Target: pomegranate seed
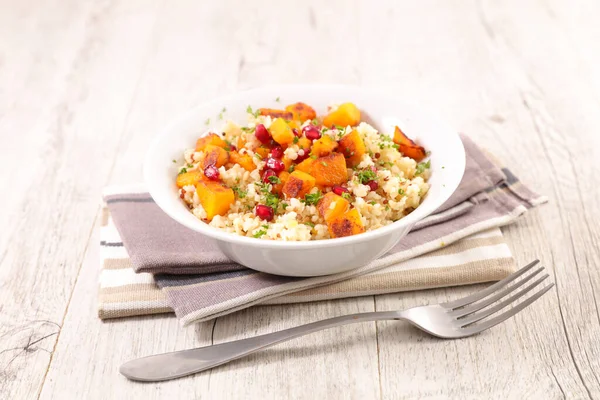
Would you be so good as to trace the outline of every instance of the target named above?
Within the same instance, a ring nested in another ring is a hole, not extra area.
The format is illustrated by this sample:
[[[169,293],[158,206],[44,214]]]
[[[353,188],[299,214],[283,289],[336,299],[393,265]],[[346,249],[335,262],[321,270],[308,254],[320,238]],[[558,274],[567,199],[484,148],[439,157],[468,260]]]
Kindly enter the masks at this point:
[[[263,174],[263,182],[267,183],[271,183],[269,179],[269,177],[273,176],[277,176],[277,174],[274,170],[270,169],[267,169]]]
[[[375,181],[373,180],[368,182],[367,181],[366,185],[369,186],[371,191],[376,191],[378,188],[378,183]]]
[[[295,128],[292,129],[293,134],[297,137],[300,137],[301,135],[299,131]]]
[[[274,216],[274,212],[272,207],[260,204],[256,206],[255,210],[255,214],[260,218],[263,220],[270,221],[272,220]]]
[[[231,151],[236,151],[237,149],[238,148],[234,145],[231,145],[229,146]]]
[[[214,181],[219,180],[220,176],[219,172],[216,166],[214,165],[210,165],[204,169],[204,175],[209,179]]]
[[[309,140],[313,140],[318,139],[321,137],[321,133],[317,128],[312,125],[307,125],[302,130],[304,134]]]
[[[279,159],[283,158],[284,152],[281,146],[276,146],[272,148],[271,153],[271,157]]]
[[[310,155],[308,150],[306,149],[301,149],[298,153],[297,157],[295,161],[297,163],[298,163],[308,158],[309,156]],[[302,153],[304,154],[300,154],[300,151],[304,152]]]
[[[285,168],[285,164],[280,160],[270,157],[266,160],[266,164],[267,168],[271,169],[278,173],[284,170]]]
[[[256,127],[255,131],[255,135],[257,139],[261,142],[265,144],[269,143],[271,139],[271,135],[270,134],[263,124],[258,124]]]
[[[348,189],[342,186],[336,185],[334,186],[333,186],[332,190],[335,194],[340,196],[344,193],[348,193],[349,191]]]
[[[182,191],[180,194],[180,198],[183,199],[185,198],[185,191]]]

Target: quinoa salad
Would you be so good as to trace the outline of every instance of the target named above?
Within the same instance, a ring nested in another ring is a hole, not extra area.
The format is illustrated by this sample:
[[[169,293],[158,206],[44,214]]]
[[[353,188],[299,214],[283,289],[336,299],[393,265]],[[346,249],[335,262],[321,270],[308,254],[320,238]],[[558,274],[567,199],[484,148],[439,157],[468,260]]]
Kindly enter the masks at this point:
[[[303,103],[295,103],[281,109],[247,107],[248,123],[239,125],[231,121],[225,122],[219,132],[210,131],[201,136],[194,147],[183,151],[183,161],[172,160],[181,164],[175,180],[181,198],[196,217],[213,227],[238,235],[267,240],[302,241],[326,239],[349,236],[377,229],[399,220],[418,207],[429,188],[430,164],[426,150],[410,139],[397,126],[391,136],[381,133],[361,119],[360,109],[353,102],[330,106],[325,115],[318,116],[313,108]]]

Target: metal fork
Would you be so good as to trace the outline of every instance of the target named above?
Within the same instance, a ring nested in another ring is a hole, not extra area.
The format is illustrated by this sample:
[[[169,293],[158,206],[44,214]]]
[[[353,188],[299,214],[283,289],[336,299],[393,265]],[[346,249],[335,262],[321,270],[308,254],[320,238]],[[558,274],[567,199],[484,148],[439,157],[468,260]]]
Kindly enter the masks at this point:
[[[542,272],[544,268],[533,269],[540,261],[536,260],[523,268],[485,289],[459,300],[433,305],[420,306],[402,311],[372,312],[347,315],[319,321],[272,333],[250,338],[204,347],[144,357],[127,362],[120,367],[120,372],[130,379],[140,381],[160,381],[172,379],[195,373],[215,367],[285,341],[318,331],[342,325],[361,322],[384,320],[405,320],[433,336],[449,339],[463,338],[479,333],[496,325],[513,316],[531,304],[552,288],[554,284],[539,286],[549,274],[544,274],[517,292],[506,298],[505,297],[524,285]],[[513,303],[538,287],[542,289],[503,313],[497,312]]]

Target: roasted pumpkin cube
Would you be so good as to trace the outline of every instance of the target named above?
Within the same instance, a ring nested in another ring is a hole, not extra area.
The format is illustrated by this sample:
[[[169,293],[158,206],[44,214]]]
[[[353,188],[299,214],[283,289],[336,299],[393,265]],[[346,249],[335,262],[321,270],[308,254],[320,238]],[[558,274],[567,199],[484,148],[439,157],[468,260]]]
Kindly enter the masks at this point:
[[[229,154],[230,158],[229,161],[233,163],[237,163],[247,171],[253,171],[256,167],[251,156],[248,154],[241,154],[236,151],[231,151]]]
[[[225,215],[235,200],[235,196],[233,190],[225,186],[218,182],[205,180],[199,181],[196,186],[196,190],[201,204],[207,214],[207,218],[210,222],[215,215]]]
[[[196,170],[195,170],[179,174],[176,179],[176,184],[179,189],[185,186],[191,185],[195,185],[204,178],[203,172]]]
[[[208,145],[212,145],[224,148],[228,147],[227,143],[218,135],[214,133],[211,133],[207,135],[198,139],[196,145],[195,151],[197,152],[204,151]]]
[[[349,167],[354,167],[360,163],[363,156],[366,152],[366,147],[362,138],[356,129],[351,131],[351,132],[340,139],[339,144],[339,151],[343,154],[346,159],[347,163]]]
[[[282,118],[286,120],[292,120],[293,116],[292,112],[283,110],[266,108],[260,108],[259,111],[261,116],[270,116],[273,118]]]
[[[304,149],[305,151],[309,151],[312,145],[312,141],[304,136],[300,137],[297,143],[300,149]]]
[[[323,196],[319,201],[317,205],[317,209],[322,218],[327,222],[331,222],[334,218],[343,214],[349,209],[350,204],[347,200],[331,191]]]
[[[270,149],[266,147],[261,145],[261,146],[255,149],[254,152],[260,156],[262,158],[260,159],[265,159],[268,155],[270,151]]]
[[[315,186],[315,178],[305,172],[294,170],[289,176],[286,182],[283,186],[282,191],[286,198],[288,199],[293,197],[298,198],[302,198],[309,193],[311,189]]]
[[[311,166],[309,173],[315,178],[316,184],[322,187],[337,185],[340,185],[348,181],[348,175],[345,158],[341,153],[334,152],[327,156],[317,158]]]
[[[329,136],[325,135],[313,143],[311,154],[315,155],[318,157],[329,155],[331,153],[338,147],[338,143]]]
[[[323,125],[331,129],[334,125],[344,126],[342,127],[350,126],[354,126],[360,123],[361,114],[359,109],[352,103],[344,103],[338,106],[338,108],[331,112],[325,117],[323,121]]]
[[[289,159],[288,157],[284,156],[282,159],[283,164],[284,162],[285,169],[286,171],[289,170],[290,166],[293,164],[293,160]]]
[[[229,160],[229,153],[224,149],[215,145],[209,145],[204,148],[204,152],[201,160],[201,164],[203,168],[205,168],[211,165],[215,165],[217,168],[226,164]]]
[[[302,122],[316,118],[316,113],[313,108],[306,104],[301,102],[299,102],[286,106],[286,111],[291,112],[294,120],[300,121]]]
[[[245,147],[246,141],[245,139],[241,136],[237,138],[237,149],[241,149]]]
[[[352,208],[341,215],[332,218],[330,222],[328,222],[328,229],[332,238],[350,236],[365,232],[364,226],[362,222],[360,213],[356,208]]]
[[[399,150],[403,155],[411,158],[418,162],[419,162],[426,157],[426,152],[423,147],[418,145],[403,133],[397,125],[395,129],[393,141],[399,146]]]
[[[286,171],[282,171],[278,176],[280,183],[273,184],[272,186],[273,186],[272,190],[273,192],[278,194],[282,194],[283,187],[288,180],[290,175],[291,174]]]
[[[282,146],[286,146],[293,142],[295,136],[291,129],[284,119],[280,118],[276,118],[271,124],[269,130],[274,140]]]
[[[312,169],[312,165],[314,164],[315,160],[316,159],[311,158],[307,158],[295,166],[295,171],[300,171],[311,174],[310,173]]]

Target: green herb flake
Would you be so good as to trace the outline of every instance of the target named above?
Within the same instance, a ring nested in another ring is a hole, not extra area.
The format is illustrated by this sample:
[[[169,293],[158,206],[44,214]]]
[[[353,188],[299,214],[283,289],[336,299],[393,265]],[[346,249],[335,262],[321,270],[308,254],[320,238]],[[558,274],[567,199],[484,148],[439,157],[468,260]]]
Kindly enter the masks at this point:
[[[315,226],[315,224],[314,223],[309,221],[310,222],[304,222],[304,224],[310,226],[312,228],[316,227]]]
[[[398,194],[400,195],[404,195],[405,194],[405,190],[401,188],[398,190]]]
[[[267,233],[266,229],[262,229],[260,230],[254,234],[253,235],[254,238],[260,238]]]
[[[275,100],[276,102],[280,102],[280,97],[278,96]]]
[[[292,173],[295,169],[295,165],[293,164],[291,165],[290,166],[288,170],[289,173]]]
[[[173,163],[177,163],[177,162],[174,158],[172,161]]]
[[[246,197],[247,196],[247,192],[243,190],[237,186],[236,186],[232,188],[232,189],[237,196],[238,198],[242,199]]]
[[[385,208],[386,211],[389,211],[390,210],[390,206],[388,205],[386,205]]]
[[[328,165],[326,162],[322,161],[321,163],[322,165],[327,167]]]
[[[375,201],[369,201],[368,204],[373,205],[373,206],[377,204]]]
[[[187,166],[187,168],[193,168],[193,164],[188,163]]]
[[[265,195],[265,205],[272,207],[274,211],[277,211],[277,209],[279,205],[280,200],[278,196],[274,194],[270,193],[269,193]]]
[[[343,131],[345,131],[345,127],[343,127],[339,125],[334,125],[335,127],[335,129]]]
[[[262,160],[262,158],[260,154],[256,153],[254,153],[254,155],[257,159]]]
[[[311,155],[310,158],[314,160],[318,159],[317,158],[317,156],[315,155]]]
[[[425,170],[430,168],[430,160],[426,161],[428,162],[422,162],[418,163],[416,170],[415,175],[419,175],[423,173]]]
[[[219,113],[218,116],[218,120],[222,120],[223,118],[223,113]]]
[[[281,205],[281,206],[284,211],[289,205],[289,204],[284,202],[279,204]]]
[[[181,171],[180,169],[179,174],[187,173],[187,168],[183,167],[185,168],[181,168]]]
[[[298,136],[294,136],[293,143],[296,144],[298,143],[299,139],[299,137]]]
[[[227,111],[226,107],[223,107],[221,113],[225,113]]]
[[[350,193],[346,192],[343,192],[341,196],[343,198],[347,200],[351,200],[351,196]]]
[[[316,205],[323,196],[321,192],[319,191],[313,194],[309,194],[305,195],[305,199],[303,200],[302,200],[305,204],[310,205]]]
[[[209,125],[210,123],[210,118],[208,118],[207,120],[206,118],[205,125]]]
[[[445,166],[442,166],[441,169],[445,169]]]
[[[315,119],[311,120],[312,125],[319,125],[319,121],[316,117]]]
[[[268,179],[271,184],[280,184],[281,182],[280,178],[276,176],[269,176]]]
[[[375,179],[376,179],[377,176],[375,172],[369,169],[364,169],[366,170],[359,171],[356,175],[358,179],[361,184],[364,184]]]

